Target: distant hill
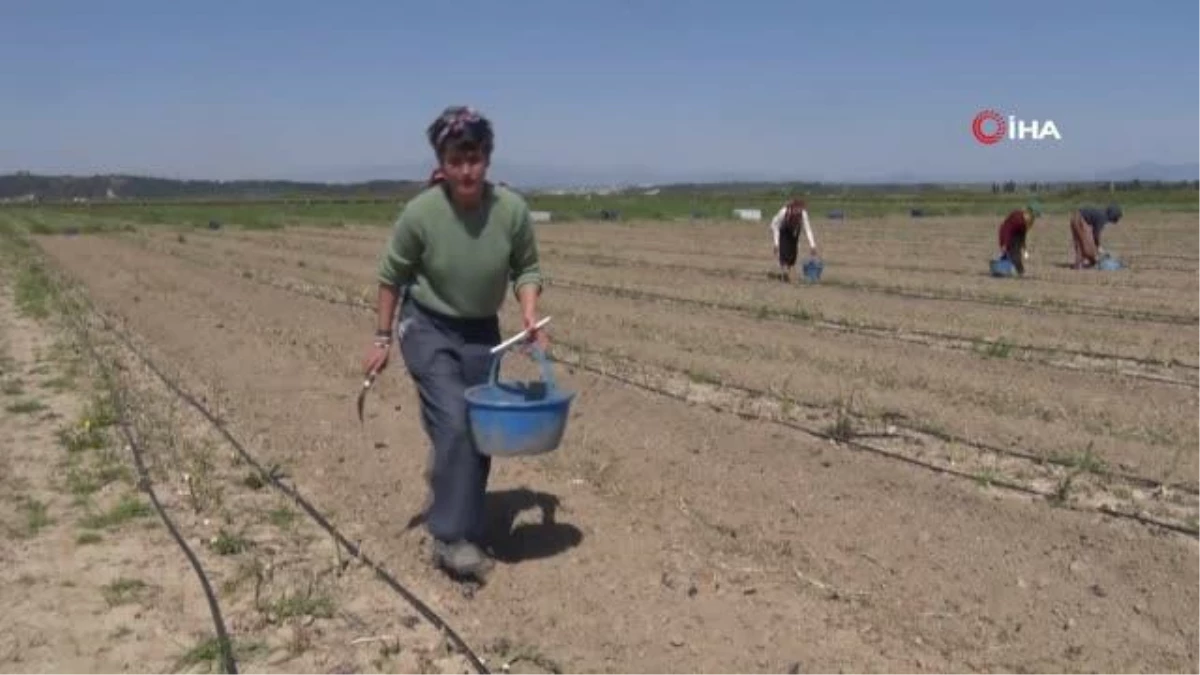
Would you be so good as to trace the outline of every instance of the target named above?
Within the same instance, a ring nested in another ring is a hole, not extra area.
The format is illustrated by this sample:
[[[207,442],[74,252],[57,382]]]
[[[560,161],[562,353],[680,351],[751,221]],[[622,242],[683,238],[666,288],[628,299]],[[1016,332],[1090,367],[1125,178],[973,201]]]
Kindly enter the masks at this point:
[[[498,158],[493,163],[489,171],[490,177],[527,190],[650,185],[732,183],[776,183],[796,180],[795,176],[782,175],[778,173],[737,171],[667,171],[636,165],[594,167],[529,163]],[[428,175],[434,167],[432,162],[369,165],[306,172],[293,177],[302,180],[328,181],[349,183],[376,178],[422,177]]]
[[[378,166],[338,172],[341,183],[322,180],[186,180],[121,174],[84,176],[33,174],[25,171],[0,176],[0,202],[39,201],[43,202],[141,200],[241,200],[299,198],[404,200],[423,186],[430,167],[416,164],[409,166]],[[806,179],[716,173],[702,176],[668,175],[637,167],[627,167],[621,181],[605,180],[607,171],[582,169],[559,169],[516,164],[497,163],[490,174],[495,180],[504,181],[524,191],[607,192],[625,189],[636,192],[654,189],[663,193],[727,193],[770,192],[781,189],[800,190],[813,194],[839,192],[845,189],[879,193],[942,190],[969,187],[986,190],[993,184],[989,181],[920,181],[916,175],[892,175],[872,181],[822,182]],[[1057,186],[1076,187],[1081,184],[1117,182],[1129,184],[1138,181],[1143,189],[1159,182],[1178,184],[1200,180],[1200,164],[1143,163],[1098,173],[1091,179],[1037,180],[1044,190]],[[405,178],[371,179],[380,175]]]
[[[1032,172],[1009,176],[996,176],[984,173],[974,176],[931,175],[915,171],[902,171],[857,178],[810,175],[792,175],[778,171],[662,170],[636,165],[596,167],[546,165],[499,159],[492,165],[491,176],[527,190],[546,189],[611,188],[625,186],[673,186],[686,185],[693,189],[704,186],[805,184],[850,185],[866,188],[903,185],[987,184],[997,180],[1014,180],[1019,182],[1080,183],[1095,181],[1200,181],[1200,163],[1182,164],[1167,164],[1148,162],[1098,172],[1048,173]],[[320,180],[358,181],[370,178],[424,176],[431,170],[432,164],[411,163],[403,164],[366,166],[329,171],[297,178]]]
[[[1168,164],[1161,164],[1150,162],[1145,162],[1118,169],[1097,173],[1097,179],[1105,181],[1126,181],[1130,180],[1153,181],[1189,181],[1200,180],[1200,163]]]
[[[68,201],[78,199],[97,201],[116,199],[237,199],[278,198],[292,196],[335,197],[390,197],[409,194],[422,184],[417,181],[391,180],[375,180],[346,184],[273,180],[183,180],[126,175],[54,176],[21,172],[0,176],[0,200],[11,201],[33,197],[43,201]]]

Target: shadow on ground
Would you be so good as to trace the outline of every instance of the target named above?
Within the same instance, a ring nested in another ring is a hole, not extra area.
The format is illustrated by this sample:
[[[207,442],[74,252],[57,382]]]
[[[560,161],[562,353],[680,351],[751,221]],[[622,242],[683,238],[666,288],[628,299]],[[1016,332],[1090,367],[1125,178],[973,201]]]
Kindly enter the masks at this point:
[[[487,537],[485,543],[491,550],[491,555],[497,560],[509,563],[551,557],[578,545],[583,539],[582,532],[574,525],[557,522],[556,517],[560,501],[556,495],[522,488],[487,493],[485,505],[487,522]],[[540,520],[534,523],[526,522],[514,525],[520,514],[535,507],[540,513]],[[411,529],[424,524],[426,514],[423,510],[410,518],[405,529]]]
[[[583,539],[582,532],[572,524],[557,522],[556,516],[560,501],[556,495],[521,488],[488,493],[486,497],[488,544],[497,560],[512,563],[528,560],[551,557],[578,545]],[[539,521],[514,524],[521,513],[536,508],[541,512]]]

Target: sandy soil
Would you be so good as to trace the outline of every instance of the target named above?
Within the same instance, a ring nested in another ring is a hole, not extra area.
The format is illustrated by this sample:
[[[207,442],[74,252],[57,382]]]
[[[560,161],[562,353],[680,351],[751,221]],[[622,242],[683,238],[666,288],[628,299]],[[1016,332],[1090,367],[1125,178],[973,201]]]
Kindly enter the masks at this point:
[[[162,363],[214,406],[247,448],[267,464],[277,463],[330,519],[436,607],[482,654],[523,653],[513,669],[620,670],[1065,670],[1196,671],[1198,546],[1193,538],[1091,512],[1061,508],[818,439],[797,430],[659,396],[583,370],[560,369],[561,379],[581,395],[563,448],[547,457],[496,463],[492,488],[493,532],[501,563],[487,585],[470,596],[427,565],[422,530],[406,526],[426,498],[421,478],[427,451],[411,389],[401,368],[388,372],[373,394],[364,430],[352,416],[358,361],[372,322],[368,313],[265,283],[285,277],[349,289],[369,282],[380,230],[253,234],[298,244],[303,267],[280,245],[276,262],[257,249],[227,255],[225,244],[195,245],[236,233],[134,238],[42,238],[39,244]],[[1194,419],[1171,412],[1194,406],[1195,389],[1081,373],[1047,375],[1031,364],[857,338],[795,326],[794,336],[767,323],[738,326],[722,311],[636,302],[551,286],[546,303],[563,316],[555,331],[563,341],[622,349],[627,360],[679,366],[721,364],[720,380],[771,387],[812,377],[825,393],[847,378],[879,390],[880,402],[930,414],[943,408],[982,434],[1024,428],[1041,444],[1075,432],[1102,438],[1111,431],[1086,429],[1083,421],[1122,400],[1126,406],[1109,425],[1127,441],[1104,448],[1109,460],[1150,475],[1165,468],[1156,445],[1136,431],[1157,408],[1179,443],[1196,447]],[[1071,342],[1129,355],[1195,355],[1195,332],[1119,319],[1041,316],[1010,319],[1041,345]],[[828,297],[822,311],[982,335],[1009,309],[988,306],[948,316],[939,301],[906,299],[862,290],[815,287],[790,292]],[[742,297],[787,308],[787,289],[714,279],[701,270],[677,275],[563,263],[547,257],[551,274],[610,288],[623,284],[705,300]],[[643,236],[679,244],[694,233],[680,227],[663,227]],[[360,596],[363,610],[396,601],[378,590]],[[979,371],[979,382],[961,382],[961,370]],[[580,225],[579,240],[604,228]],[[1058,395],[1049,420],[1038,415]],[[1193,452],[1181,475],[1195,474]]]
[[[1194,382],[1162,382],[1147,374],[1112,370],[1104,363],[1048,362],[1067,369],[1066,375],[1042,368],[1048,361],[1017,362],[997,353],[981,359],[977,348],[948,353],[892,339],[882,348],[856,335],[821,344],[820,337],[702,309],[688,315],[689,331],[681,331],[677,314],[639,312],[637,301],[600,295],[574,297],[561,289],[547,299],[547,307],[581,339],[558,344],[587,350],[591,359],[617,354],[670,370],[641,380],[678,390],[680,384],[708,405],[714,392],[694,390],[715,383],[719,399],[750,387],[753,414],[792,417],[803,408],[807,423],[822,418],[821,426],[834,424],[843,410],[878,429],[899,428],[903,434],[888,433],[887,449],[925,462],[932,458],[943,468],[993,484],[998,477],[1074,505],[1139,513],[1194,530],[1197,507],[1193,455],[1179,439],[1196,436],[1186,410],[1194,407]],[[295,260],[255,251],[198,253],[186,245],[151,246],[206,267],[228,265],[226,273],[320,297],[334,297],[366,307],[370,293],[345,293],[322,257],[302,253],[304,279],[290,278]],[[1003,391],[1014,376],[1028,387],[1016,398]],[[1152,489],[1160,481],[1183,487],[1163,494]],[[980,372],[972,381],[956,376],[964,368]],[[1113,408],[1131,413],[1123,421],[1110,419]],[[1123,405],[1129,397],[1146,399],[1146,407]],[[1064,382],[1078,399],[1062,400]],[[1115,390],[1108,401],[1096,396],[1111,385]],[[312,279],[332,279],[333,286],[312,283]],[[734,406],[745,415],[747,402]]]
[[[0,422],[6,448],[0,489],[13,507],[4,514],[2,531],[15,545],[1,548],[0,596],[15,618],[0,640],[0,664],[10,671],[221,672],[216,634],[200,581],[144,492],[138,490],[132,447],[116,425],[122,409],[143,454],[156,495],[198,559],[217,600],[242,672],[466,672],[468,662],[448,649],[445,638],[399,598],[384,594],[372,571],[353,560],[287,498],[272,489],[231,450],[200,415],[183,404],[127,348],[113,341],[91,317],[72,315],[86,323],[30,319],[16,314],[8,285],[1,300],[6,411]],[[115,390],[108,388],[88,348],[95,348],[114,376]]]
[[[693,306],[698,303],[719,304],[753,312],[781,312],[799,320],[822,320],[845,326],[866,326],[909,331],[934,331],[970,339],[1004,340],[1016,344],[1081,350],[1165,361],[1175,360],[1196,366],[1196,324],[1184,302],[1194,294],[1186,284],[1188,273],[1173,273],[1176,291],[1168,295],[1173,299],[1158,309],[1134,302],[1124,305],[1095,300],[1085,304],[1063,305],[1017,297],[1005,290],[967,295],[950,291],[938,291],[931,283],[920,287],[891,284],[873,287],[833,280],[814,287],[792,288],[768,279],[769,265],[760,266],[758,276],[747,272],[733,278],[693,264],[683,269],[656,269],[654,265],[636,263],[637,250],[633,249],[614,263],[604,258],[581,261],[546,256],[550,282],[577,288],[621,289]],[[250,255],[254,265],[273,264],[301,275],[326,273],[326,279],[340,277],[369,290],[380,242],[356,244],[362,251],[326,254],[326,246],[318,242],[305,251],[290,250],[297,245],[275,245],[279,237],[247,246],[249,250],[238,254],[228,244],[212,243],[212,237],[188,235],[188,245],[175,248],[208,250],[237,259]],[[1153,293],[1161,293],[1161,284],[1146,284]],[[165,245],[173,245],[164,235],[154,240]]]
[[[899,413],[945,430],[1005,446],[1016,446],[1046,457],[1066,457],[1088,448],[1116,467],[1159,480],[1195,484],[1196,453],[1182,451],[1197,434],[1196,418],[1188,414],[1198,403],[1194,386],[1112,376],[1110,368],[1051,370],[1042,362],[980,357],[978,351],[929,349],[924,345],[851,334],[831,341],[821,328],[810,325],[787,326],[743,319],[724,310],[696,308],[684,317],[675,312],[647,312],[645,304],[637,300],[566,288],[547,297],[547,308],[588,345],[730,383],[781,392],[794,400],[828,407],[851,395],[864,410]],[[215,265],[232,264],[231,268],[284,279],[288,274],[320,283],[335,283],[346,275],[344,261],[309,252],[290,258],[253,251],[186,252],[187,245],[166,245],[166,250]],[[1018,379],[1022,392],[1014,396],[1007,384]],[[302,269],[294,263],[301,258],[308,263]],[[974,373],[968,380],[960,376],[965,370]]]
[[[125,449],[113,438],[85,433],[81,425],[97,417],[86,381],[80,376],[78,365],[49,328],[19,313],[13,298],[13,275],[5,273],[0,294],[0,346],[5,410],[0,416],[0,434],[6,451],[0,459],[0,489],[5,503],[0,528],[6,542],[0,549],[0,600],[6,609],[6,628],[0,636],[0,667],[8,672],[125,671],[171,669],[213,631],[200,588],[183,557],[144,499],[133,490],[132,470],[124,461]]]

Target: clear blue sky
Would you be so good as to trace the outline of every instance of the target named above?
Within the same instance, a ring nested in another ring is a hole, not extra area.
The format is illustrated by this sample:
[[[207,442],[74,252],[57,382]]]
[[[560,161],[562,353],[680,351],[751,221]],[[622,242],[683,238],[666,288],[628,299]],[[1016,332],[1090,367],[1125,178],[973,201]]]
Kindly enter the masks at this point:
[[[241,2],[9,0],[0,5],[0,171],[129,172],[216,178],[326,175],[374,166],[432,165],[422,130],[445,105],[465,102],[480,107],[497,124],[498,162],[591,169],[636,165],[673,173],[721,170],[836,179],[907,173],[945,177],[1021,173],[1084,173],[1141,162],[1195,163],[1200,145],[1196,0],[1066,2],[934,0],[912,2],[767,0],[447,0],[443,2],[263,0]],[[1027,119],[1053,119],[1063,135],[1062,143],[979,146],[969,134],[970,119],[986,106]]]

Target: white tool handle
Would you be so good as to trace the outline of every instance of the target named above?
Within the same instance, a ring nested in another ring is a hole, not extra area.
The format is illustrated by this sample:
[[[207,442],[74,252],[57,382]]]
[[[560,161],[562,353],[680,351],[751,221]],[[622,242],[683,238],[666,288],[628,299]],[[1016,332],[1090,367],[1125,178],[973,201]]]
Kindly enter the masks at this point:
[[[523,340],[527,338],[529,334],[528,329],[523,331],[491,349],[491,354],[495,354],[505,350]],[[550,322],[551,317],[547,316],[539,321],[535,324],[535,329],[540,329]]]

